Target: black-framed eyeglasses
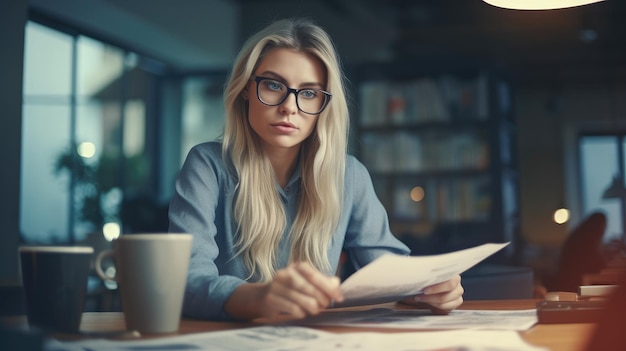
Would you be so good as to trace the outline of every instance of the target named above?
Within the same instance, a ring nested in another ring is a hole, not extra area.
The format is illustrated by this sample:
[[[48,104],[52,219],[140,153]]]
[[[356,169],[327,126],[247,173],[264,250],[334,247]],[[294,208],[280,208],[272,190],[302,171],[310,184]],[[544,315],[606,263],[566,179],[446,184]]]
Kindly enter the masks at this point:
[[[257,84],[257,96],[260,102],[269,106],[276,106],[282,104],[292,92],[296,98],[296,104],[299,110],[304,113],[314,115],[321,113],[328,104],[333,95],[323,90],[310,88],[296,89],[288,87],[282,82],[268,77],[254,76],[253,79]]]

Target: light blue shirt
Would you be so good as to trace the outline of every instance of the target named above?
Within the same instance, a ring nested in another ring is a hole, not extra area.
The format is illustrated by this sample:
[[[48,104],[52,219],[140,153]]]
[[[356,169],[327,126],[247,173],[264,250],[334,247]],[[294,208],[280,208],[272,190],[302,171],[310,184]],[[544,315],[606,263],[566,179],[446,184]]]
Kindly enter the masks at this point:
[[[195,146],[190,152],[176,180],[175,191],[169,207],[170,233],[193,233],[193,243],[182,314],[190,317],[217,320],[231,319],[223,310],[224,304],[235,288],[244,283],[249,275],[241,256],[236,255],[235,243],[237,226],[233,218],[232,207],[237,179],[233,172],[229,172],[229,164],[222,158],[221,143],[210,142]],[[328,249],[328,257],[333,271],[325,272],[330,275],[335,274],[342,250],[346,251],[350,262],[358,269],[385,253],[409,255],[409,249],[391,233],[386,212],[375,193],[368,171],[356,158],[348,155],[346,161],[344,202],[339,222]],[[287,227],[278,249],[278,268],[285,267],[289,260],[289,240],[285,238],[291,227],[297,210],[301,185],[300,168],[297,168],[284,188],[277,186],[287,217]]]

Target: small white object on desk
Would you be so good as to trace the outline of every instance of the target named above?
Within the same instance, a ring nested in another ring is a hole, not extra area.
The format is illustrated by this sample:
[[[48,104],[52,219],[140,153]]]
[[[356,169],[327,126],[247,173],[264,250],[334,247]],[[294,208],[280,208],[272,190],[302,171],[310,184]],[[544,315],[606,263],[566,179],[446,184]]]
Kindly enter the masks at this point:
[[[612,293],[617,287],[617,285],[583,285],[579,287],[579,297],[606,297]]]

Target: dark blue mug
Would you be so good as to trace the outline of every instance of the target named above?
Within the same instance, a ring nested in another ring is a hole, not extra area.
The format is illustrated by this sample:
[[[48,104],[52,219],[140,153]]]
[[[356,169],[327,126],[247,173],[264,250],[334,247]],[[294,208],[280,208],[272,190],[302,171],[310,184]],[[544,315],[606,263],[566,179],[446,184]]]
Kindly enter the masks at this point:
[[[49,332],[60,332],[75,333],[79,331],[81,319],[84,308],[87,286],[87,282],[94,251],[92,247],[67,246],[21,246],[19,250],[20,256],[22,281],[25,297],[27,316],[29,326]]]

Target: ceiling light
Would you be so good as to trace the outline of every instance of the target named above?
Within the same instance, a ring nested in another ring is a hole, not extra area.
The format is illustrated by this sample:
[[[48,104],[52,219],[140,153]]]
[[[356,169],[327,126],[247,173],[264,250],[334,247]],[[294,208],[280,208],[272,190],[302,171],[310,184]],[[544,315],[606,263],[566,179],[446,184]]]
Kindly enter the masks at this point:
[[[605,0],[482,0],[491,5],[498,7],[517,10],[545,10],[565,8],[579,6],[602,1]]]

